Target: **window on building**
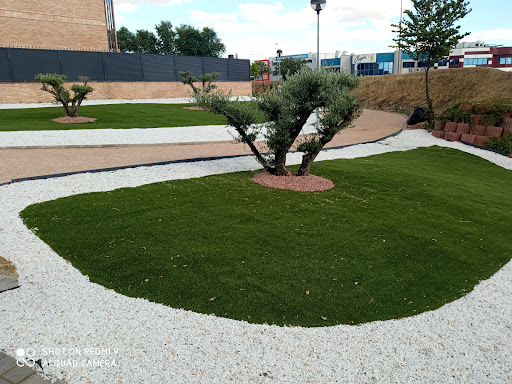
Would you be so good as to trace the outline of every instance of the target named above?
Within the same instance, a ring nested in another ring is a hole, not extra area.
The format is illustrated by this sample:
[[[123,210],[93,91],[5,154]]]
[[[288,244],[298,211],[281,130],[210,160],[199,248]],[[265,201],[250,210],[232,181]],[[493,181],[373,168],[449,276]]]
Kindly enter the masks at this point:
[[[500,60],[500,65],[512,64],[512,57],[501,57]]]
[[[450,59],[449,64],[449,66],[459,66],[459,59]]]
[[[428,62],[426,61],[418,61],[418,68],[424,68],[428,67]]]
[[[448,64],[448,60],[442,60],[438,61],[438,66],[447,66]]]
[[[381,75],[392,74],[393,72],[393,62],[383,62],[379,63],[379,73],[377,74]]]
[[[467,58],[465,59],[464,60],[464,65],[487,65],[488,61],[488,59],[486,58]]]
[[[359,63],[361,64],[357,64],[356,76],[368,76],[383,75],[384,73],[384,66],[381,64],[388,64],[386,63]]]
[[[413,62],[403,62],[403,68],[413,68],[415,67],[415,63]]]

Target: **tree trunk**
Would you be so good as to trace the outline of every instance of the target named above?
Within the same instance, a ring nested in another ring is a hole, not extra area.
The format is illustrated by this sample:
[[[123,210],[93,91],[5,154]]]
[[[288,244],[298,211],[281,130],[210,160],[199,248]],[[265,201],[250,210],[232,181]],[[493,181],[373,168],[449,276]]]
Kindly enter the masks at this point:
[[[426,116],[426,119],[429,124],[434,120],[434,112],[429,92],[429,76],[428,78],[430,66],[429,68],[428,65],[425,72],[426,92],[426,96],[428,108]]]
[[[65,116],[71,116],[71,112],[67,103],[68,102],[66,102],[61,98],[60,97],[60,101],[62,104],[65,112]]]
[[[303,156],[301,165],[297,173],[297,176],[308,176],[311,166],[318,154],[318,151],[317,153],[307,154]]]
[[[273,173],[273,169],[269,167],[267,162],[253,142],[248,138],[244,130],[240,128],[235,127],[235,130],[239,133],[242,142],[248,145],[251,150],[251,151],[256,157],[258,162],[264,167],[265,171],[270,172],[268,173]]]
[[[76,117],[78,116],[78,111],[80,107],[81,103],[83,99],[78,99],[77,101],[73,101],[71,113],[71,115],[69,116]]]
[[[356,110],[352,111],[351,118],[346,120],[342,122],[337,124],[337,129],[331,131],[324,136],[320,136],[318,140],[319,144],[318,149],[310,153],[304,153],[301,164],[297,173],[297,176],[307,176],[309,173],[312,164],[318,155],[322,150],[334,137],[337,133],[346,128],[350,125],[352,121],[357,115]]]
[[[286,155],[288,151],[280,151],[275,153],[275,160],[276,164],[275,166],[274,173],[272,173],[276,176],[291,176],[291,172],[287,169],[285,165],[286,161]]]

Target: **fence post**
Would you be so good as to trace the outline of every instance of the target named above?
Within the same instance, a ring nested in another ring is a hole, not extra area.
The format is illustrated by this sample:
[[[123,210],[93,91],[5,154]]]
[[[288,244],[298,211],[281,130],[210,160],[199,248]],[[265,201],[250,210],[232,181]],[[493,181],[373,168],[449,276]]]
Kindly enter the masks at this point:
[[[105,53],[103,52],[101,52],[102,60],[102,65],[103,71],[104,81],[108,81],[107,78],[107,72],[105,66],[105,56],[104,58]]]
[[[227,68],[226,73],[227,81],[230,81],[231,77],[230,76],[230,64],[232,59],[228,58],[227,61]]]
[[[141,78],[143,82],[144,80],[144,67],[143,54],[139,54],[140,65],[141,69]]]
[[[176,55],[173,55],[174,72],[173,77],[174,75],[174,79],[171,81],[178,81],[178,76],[176,60]]]
[[[13,69],[11,52],[10,48],[7,48],[7,59],[8,63],[9,75],[12,83],[13,81],[14,83],[14,73]]]
[[[57,51],[59,66],[59,72],[62,76],[63,75],[62,66],[62,62],[61,51],[59,50]]]

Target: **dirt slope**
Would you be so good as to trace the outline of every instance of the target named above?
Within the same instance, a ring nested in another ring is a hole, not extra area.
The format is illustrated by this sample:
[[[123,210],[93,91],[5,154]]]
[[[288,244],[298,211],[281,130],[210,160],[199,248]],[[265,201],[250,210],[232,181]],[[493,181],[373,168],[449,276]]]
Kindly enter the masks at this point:
[[[461,68],[459,69],[437,70],[429,70],[430,94],[434,104],[435,111],[439,113],[451,104],[461,101],[469,101],[476,102],[496,98],[507,98],[512,99],[512,72],[506,72],[490,68]],[[425,72],[416,72],[411,74],[361,77],[360,95],[362,104],[368,108],[390,110],[407,113],[411,112],[414,106],[426,107],[425,84]]]

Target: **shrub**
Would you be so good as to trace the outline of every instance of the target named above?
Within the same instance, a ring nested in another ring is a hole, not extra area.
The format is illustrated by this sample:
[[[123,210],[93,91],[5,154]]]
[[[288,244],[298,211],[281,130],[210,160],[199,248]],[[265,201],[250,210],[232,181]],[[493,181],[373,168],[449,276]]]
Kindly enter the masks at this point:
[[[512,100],[505,98],[497,98],[495,99],[491,99],[475,105],[475,113],[481,114],[485,116],[485,125],[492,125],[496,126],[501,124],[504,118],[505,112],[512,112]]]
[[[486,147],[502,153],[505,154],[511,154],[512,152],[512,135],[507,135],[509,136],[501,137],[490,137],[486,144]]]
[[[460,109],[460,105],[470,104],[468,103],[458,103],[446,109],[438,118],[440,120],[446,122],[460,122],[469,123],[471,120],[472,110]]]
[[[512,113],[512,100],[505,98],[494,98],[482,102],[476,103],[466,102],[468,101],[459,102],[447,108],[437,119],[445,122],[454,121],[467,123],[471,122],[471,118],[472,114],[476,114],[479,116],[478,121],[479,125],[494,126],[502,125],[506,112]],[[470,110],[466,109],[469,104],[473,106]]]

